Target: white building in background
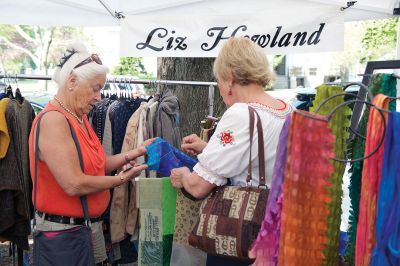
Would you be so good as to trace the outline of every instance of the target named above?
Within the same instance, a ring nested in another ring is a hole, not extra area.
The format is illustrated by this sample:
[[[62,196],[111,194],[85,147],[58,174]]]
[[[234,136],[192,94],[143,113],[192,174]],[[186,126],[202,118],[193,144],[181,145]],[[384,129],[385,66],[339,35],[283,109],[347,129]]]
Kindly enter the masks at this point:
[[[340,67],[335,65],[333,53],[307,53],[303,54],[287,54],[282,62],[275,70],[277,77],[274,85],[274,89],[282,89],[304,87],[314,88],[324,83],[329,82],[340,81]]]

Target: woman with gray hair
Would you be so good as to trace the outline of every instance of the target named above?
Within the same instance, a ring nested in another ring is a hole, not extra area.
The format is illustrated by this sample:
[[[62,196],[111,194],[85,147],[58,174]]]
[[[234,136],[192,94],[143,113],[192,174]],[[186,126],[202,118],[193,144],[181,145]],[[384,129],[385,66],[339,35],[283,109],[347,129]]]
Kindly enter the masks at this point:
[[[131,180],[147,167],[146,165],[135,165],[133,160],[146,153],[145,145],[151,144],[152,140],[146,141],[143,146],[123,154],[106,156],[101,144],[88,121],[87,115],[101,98],[101,91],[106,81],[107,67],[103,65],[97,54],[90,54],[82,43],[75,43],[69,47],[54,73],[53,80],[58,84],[58,92],[37,117],[33,123],[29,141],[30,168],[33,177],[35,172],[35,152],[38,153],[37,172],[37,184],[34,184],[36,195],[36,228],[40,231],[58,231],[75,227],[84,224],[84,216],[80,199],[82,195],[86,196],[94,243],[94,253],[96,264],[106,260],[106,254],[101,222],[99,218],[107,208],[110,200],[109,189],[120,185]],[[105,175],[122,167],[126,170],[115,176]],[[40,133],[38,137],[38,144],[35,148],[37,124],[40,119]],[[76,141],[79,145],[83,164],[81,168]],[[76,134],[75,141],[72,132]]]

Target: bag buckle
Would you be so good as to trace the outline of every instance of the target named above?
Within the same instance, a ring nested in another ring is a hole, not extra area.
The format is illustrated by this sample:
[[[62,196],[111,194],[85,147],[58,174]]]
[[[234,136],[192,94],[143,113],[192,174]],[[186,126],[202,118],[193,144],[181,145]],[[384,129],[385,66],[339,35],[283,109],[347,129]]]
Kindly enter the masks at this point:
[[[91,222],[89,218],[89,220],[84,219],[86,220],[84,222],[85,226],[90,227],[91,226]]]
[[[252,180],[248,181],[246,183],[246,187],[252,187]]]
[[[30,222],[31,227],[31,231],[34,233],[35,233],[37,228],[36,227],[36,223],[35,219],[32,219]]]

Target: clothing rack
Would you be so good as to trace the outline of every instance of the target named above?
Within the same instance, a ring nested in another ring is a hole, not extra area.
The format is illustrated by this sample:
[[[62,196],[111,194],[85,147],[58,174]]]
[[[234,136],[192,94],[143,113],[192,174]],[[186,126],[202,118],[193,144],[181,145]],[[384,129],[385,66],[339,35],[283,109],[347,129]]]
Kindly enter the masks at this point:
[[[368,61],[365,72],[362,76],[363,76],[362,82],[365,86],[369,86],[370,76],[373,75],[375,70],[400,69],[400,60],[389,60],[385,61]],[[353,132],[357,132],[358,124],[361,118],[362,112],[364,107],[364,103],[355,103],[352,114],[351,119],[350,132],[349,132],[351,140],[355,135]],[[367,95],[367,91],[364,88],[360,87],[357,96],[360,99],[365,99]]]
[[[208,95],[208,105],[209,115],[213,117],[214,101],[214,89],[217,84],[216,82],[187,81],[163,80],[149,80],[132,78],[121,76],[108,76],[106,83],[112,83],[135,84],[140,84],[153,86],[162,85],[173,85],[175,86],[180,85],[195,86],[208,87],[209,90]],[[49,75],[34,75],[18,74],[14,74],[0,73],[0,79],[8,79],[15,80],[20,79],[43,80],[52,80],[52,77]]]

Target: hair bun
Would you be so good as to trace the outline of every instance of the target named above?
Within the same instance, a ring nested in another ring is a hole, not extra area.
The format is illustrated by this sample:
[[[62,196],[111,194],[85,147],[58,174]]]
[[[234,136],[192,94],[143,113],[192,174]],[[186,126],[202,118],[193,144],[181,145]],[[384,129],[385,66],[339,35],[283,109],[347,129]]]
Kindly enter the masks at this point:
[[[79,53],[89,53],[86,47],[82,42],[78,41],[75,41],[71,43],[67,46],[67,50],[71,50],[75,51]]]

